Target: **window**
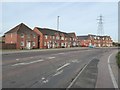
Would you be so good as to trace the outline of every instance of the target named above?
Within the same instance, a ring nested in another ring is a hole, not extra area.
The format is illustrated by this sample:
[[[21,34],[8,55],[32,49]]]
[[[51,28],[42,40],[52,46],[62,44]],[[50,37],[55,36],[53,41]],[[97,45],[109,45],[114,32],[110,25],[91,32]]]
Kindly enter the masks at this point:
[[[35,46],[35,42],[32,42],[32,46]]]
[[[44,42],[44,46],[46,46],[46,42]]]
[[[21,45],[22,46],[24,46],[24,42],[22,40]]]
[[[64,43],[61,43],[61,46],[64,46]]]
[[[64,37],[61,37],[61,40],[64,40]]]
[[[53,36],[53,39],[55,39],[55,36]]]
[[[96,39],[96,37],[93,38]]]
[[[57,36],[56,39],[59,40],[59,36]]]
[[[22,32],[21,34],[21,38],[24,38],[24,34]]]
[[[100,39],[100,37],[97,38]]]
[[[36,36],[37,35],[33,34],[33,38],[36,38]]]
[[[49,36],[45,35],[45,39],[49,38],[47,37]]]

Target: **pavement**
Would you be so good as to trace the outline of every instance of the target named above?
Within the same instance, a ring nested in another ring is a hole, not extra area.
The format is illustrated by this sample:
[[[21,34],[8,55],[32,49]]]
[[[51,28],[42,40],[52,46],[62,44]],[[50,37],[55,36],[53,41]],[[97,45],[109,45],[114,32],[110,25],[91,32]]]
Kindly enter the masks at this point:
[[[91,48],[93,49],[87,48],[82,49],[80,48],[73,48],[71,49],[54,50],[38,51],[24,52],[10,53],[6,53],[2,54],[2,87],[5,88],[68,88],[68,89],[72,87],[77,88],[114,88],[114,86],[108,66],[108,57],[109,57],[111,53],[116,52],[117,49],[113,48]],[[113,54],[110,58],[110,59],[115,56]],[[119,76],[116,76],[116,72],[114,72],[115,74],[115,78]],[[111,61],[113,60],[110,60],[111,64],[112,63]],[[112,69],[113,71],[113,66]]]
[[[18,53],[31,52],[38,52],[43,51],[41,52],[46,51],[54,51],[58,50],[56,51],[66,50],[70,50],[83,49],[88,49],[88,47],[75,47],[71,48],[57,48],[43,49],[34,49],[26,50],[28,49],[24,50],[18,50],[20,49],[16,50],[18,49],[13,50],[15,49],[9,50],[10,49],[6,50],[1,50],[1,53],[4,54],[11,54]]]

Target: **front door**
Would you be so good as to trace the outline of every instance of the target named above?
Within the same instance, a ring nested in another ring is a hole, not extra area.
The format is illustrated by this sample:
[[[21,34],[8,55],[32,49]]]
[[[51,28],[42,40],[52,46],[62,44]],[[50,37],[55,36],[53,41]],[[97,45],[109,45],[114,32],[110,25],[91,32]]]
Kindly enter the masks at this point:
[[[31,49],[31,43],[29,42],[27,42],[27,49]]]

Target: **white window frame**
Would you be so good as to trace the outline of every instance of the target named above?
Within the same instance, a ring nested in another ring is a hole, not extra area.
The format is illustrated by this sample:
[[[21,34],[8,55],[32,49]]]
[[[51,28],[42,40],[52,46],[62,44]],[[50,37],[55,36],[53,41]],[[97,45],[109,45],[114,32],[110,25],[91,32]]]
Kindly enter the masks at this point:
[[[21,38],[24,38],[24,34],[22,33],[20,34]]]
[[[59,40],[59,36],[56,36],[56,39]]]
[[[24,46],[24,42],[22,40],[20,44],[22,46]]]
[[[34,42],[32,42],[32,46],[35,46],[36,43]]]
[[[61,40],[64,40],[64,37],[61,37]]]
[[[47,37],[49,36],[45,35],[45,39],[49,38]]]
[[[48,43],[44,42],[44,46],[48,45],[46,44]]]

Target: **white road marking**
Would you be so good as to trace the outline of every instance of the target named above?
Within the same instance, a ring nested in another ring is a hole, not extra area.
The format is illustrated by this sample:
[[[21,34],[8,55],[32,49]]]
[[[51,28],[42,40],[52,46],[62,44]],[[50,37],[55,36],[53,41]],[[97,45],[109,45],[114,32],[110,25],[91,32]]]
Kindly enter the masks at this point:
[[[45,60],[40,59],[42,60],[38,60],[27,63],[21,63],[13,64],[12,66],[25,65],[31,64],[43,61]]]
[[[58,72],[53,75],[54,76],[56,76],[62,73],[64,71],[62,70]]]
[[[44,80],[43,83],[47,83],[48,81],[49,80]]]
[[[52,55],[55,55],[66,54],[64,53],[59,53],[55,54]]]
[[[15,59],[18,61],[20,59]]]
[[[43,80],[46,78],[42,77],[42,81]]]
[[[56,57],[48,57],[48,59],[54,59]]]
[[[71,64],[69,63],[67,63],[65,64],[56,70],[58,71],[67,66]]]
[[[110,65],[110,57],[113,55],[114,51],[113,53],[109,55],[108,60],[108,65],[109,71],[112,81],[112,82],[114,86],[114,88],[118,88],[118,85],[116,81],[113,73]]]
[[[67,88],[66,90],[69,90],[67,89],[71,88],[72,84],[73,85],[80,75],[84,70],[87,66],[92,60],[90,60],[82,69],[75,78],[70,84]]]
[[[77,61],[79,60],[77,59],[70,61],[74,63],[79,63],[81,61]]]

